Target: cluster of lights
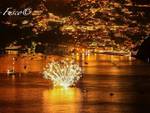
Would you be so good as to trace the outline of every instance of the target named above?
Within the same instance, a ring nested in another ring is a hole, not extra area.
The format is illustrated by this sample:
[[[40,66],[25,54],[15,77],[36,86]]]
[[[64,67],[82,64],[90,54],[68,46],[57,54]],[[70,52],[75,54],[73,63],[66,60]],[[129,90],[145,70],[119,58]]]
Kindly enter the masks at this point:
[[[116,43],[116,45],[118,44],[120,45],[118,49],[120,50],[124,49],[125,52],[130,51],[135,43],[134,42],[130,37],[135,35],[133,34],[139,34],[143,31],[145,35],[149,35],[150,31],[150,24],[146,25],[142,28],[141,25],[135,18],[139,16],[143,16],[144,12],[139,12],[135,13],[131,11],[130,11],[128,6],[133,6],[132,2],[130,0],[126,0],[123,4],[119,3],[119,1],[109,0],[110,1],[104,0],[105,1],[91,0],[75,0],[75,6],[73,5],[76,9],[70,16],[70,21],[67,21],[63,27],[61,29],[64,34],[68,34],[73,37],[79,39],[79,41],[88,39],[97,40],[97,41],[101,40],[110,39],[112,40],[112,36],[110,36],[110,33],[113,33],[114,40],[118,40],[122,39],[122,43]],[[94,17],[96,16],[96,13],[98,17]]]
[[[30,26],[35,34],[39,34],[48,31],[52,30],[53,28],[49,23],[53,22],[56,23],[60,24],[61,26],[59,30],[61,31],[63,35],[68,35],[73,38],[74,38],[75,42],[79,42],[81,44],[87,40],[91,40],[94,41],[99,42],[102,40],[109,39],[112,41],[114,40],[116,44],[115,45],[119,44],[118,49],[118,50],[122,50],[123,47],[125,51],[129,51],[134,46],[132,45],[136,46],[136,44],[130,37],[135,35],[136,34],[150,35],[150,24],[143,25],[138,21],[135,19],[139,17],[137,16],[144,17],[144,12],[138,12],[134,13],[134,12],[129,10],[129,8],[133,6],[136,7],[149,7],[149,5],[133,5],[131,1],[132,0],[124,0],[124,3],[120,3],[120,1],[114,0],[71,0],[73,1],[69,3],[74,9],[70,15],[70,16],[65,17],[61,17],[54,14],[48,11],[44,4],[47,2],[42,2],[35,9],[37,9],[32,12],[32,17],[33,17],[30,21],[28,20],[23,20],[22,25],[21,27],[25,26],[26,27]],[[118,43],[117,40],[122,40],[122,43]],[[7,24],[12,24],[9,22],[7,22]],[[17,24],[13,24],[11,25],[15,25]],[[104,43],[106,42],[108,41],[104,41]],[[104,44],[102,45],[106,45],[108,44]]]
[[[44,73],[44,77],[45,79],[49,79],[53,82],[54,86],[58,86],[65,87],[74,86],[81,77],[82,75],[82,70],[80,66],[73,61],[63,60],[61,61],[56,61],[48,64],[44,70],[43,75]]]
[[[37,34],[41,33],[45,31],[49,31],[52,30],[51,25],[50,27],[49,22],[57,22],[61,23],[62,21],[59,16],[56,16],[52,13],[48,13],[48,15],[44,15],[35,17],[33,20],[34,24],[33,29],[32,29],[35,34]]]

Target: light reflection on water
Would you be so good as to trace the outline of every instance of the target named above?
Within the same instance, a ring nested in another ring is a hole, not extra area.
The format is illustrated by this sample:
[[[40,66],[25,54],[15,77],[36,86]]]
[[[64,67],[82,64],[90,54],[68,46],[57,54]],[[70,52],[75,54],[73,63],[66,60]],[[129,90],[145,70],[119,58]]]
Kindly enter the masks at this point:
[[[70,88],[66,89],[58,88],[52,88],[52,84],[47,80],[43,79],[43,75],[38,73],[28,73],[12,75],[0,74],[0,113],[61,113],[146,113],[147,108],[149,108],[150,102],[150,76],[149,78],[150,69],[149,68],[150,66],[144,63],[136,61],[129,61],[127,57],[103,55],[95,55],[91,56],[85,57],[86,60],[78,61],[83,66],[84,70],[84,75],[77,85],[77,88]],[[7,66],[9,66],[10,62],[7,63],[11,57],[3,57],[1,60],[0,69],[7,69]],[[34,60],[30,63],[34,68],[31,69],[39,69],[38,65],[41,63],[32,63]],[[19,67],[20,65],[18,62],[17,66]],[[30,60],[25,60],[30,62]]]
[[[55,56],[46,56],[39,54],[35,55],[18,55],[20,56],[14,55],[5,55],[0,57],[0,73],[5,73],[9,70],[15,69],[15,72],[21,73],[36,72],[42,72],[43,70],[43,69],[47,63],[53,60],[57,60],[62,58],[61,57]],[[129,59],[130,58],[126,56],[122,56],[104,55],[103,54],[97,55],[92,55],[78,54],[80,55],[75,55],[74,57],[79,64],[84,67],[85,66],[101,66],[106,66],[106,67],[110,66],[114,67],[120,65],[131,65],[131,63]],[[111,70],[115,70],[118,68],[115,68]]]
[[[81,97],[81,91],[77,88],[65,88],[67,89],[61,88],[52,88],[54,89],[46,90],[43,92],[43,107],[44,113],[60,113],[58,112],[63,113],[79,113],[79,112],[81,105],[82,98]]]

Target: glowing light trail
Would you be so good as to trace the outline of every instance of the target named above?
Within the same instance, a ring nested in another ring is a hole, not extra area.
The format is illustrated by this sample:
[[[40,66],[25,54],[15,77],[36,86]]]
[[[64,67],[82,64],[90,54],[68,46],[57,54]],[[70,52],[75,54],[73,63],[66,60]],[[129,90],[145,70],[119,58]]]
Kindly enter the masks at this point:
[[[50,63],[48,63],[48,64],[44,70],[43,75],[44,73],[44,78],[47,79],[53,80],[52,81],[54,85],[54,86],[58,86],[65,87],[74,86],[81,77],[82,75],[82,70],[80,66],[74,62],[72,61],[63,60],[61,61],[57,61]]]

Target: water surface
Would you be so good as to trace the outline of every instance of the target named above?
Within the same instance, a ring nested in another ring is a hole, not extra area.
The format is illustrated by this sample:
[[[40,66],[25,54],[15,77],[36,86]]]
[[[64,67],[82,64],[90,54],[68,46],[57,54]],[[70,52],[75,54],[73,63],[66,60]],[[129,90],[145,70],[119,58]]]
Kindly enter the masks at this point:
[[[83,59],[78,62],[82,65],[84,70],[84,75],[83,77],[74,88],[62,89],[64,88],[54,88],[49,80],[44,80],[41,73],[26,73],[18,74],[14,75],[0,74],[0,113],[149,113],[150,99],[150,65],[149,65],[137,60],[130,61],[128,57],[115,56],[103,55],[95,55],[93,56],[83,57]],[[5,62],[4,59],[1,63]]]

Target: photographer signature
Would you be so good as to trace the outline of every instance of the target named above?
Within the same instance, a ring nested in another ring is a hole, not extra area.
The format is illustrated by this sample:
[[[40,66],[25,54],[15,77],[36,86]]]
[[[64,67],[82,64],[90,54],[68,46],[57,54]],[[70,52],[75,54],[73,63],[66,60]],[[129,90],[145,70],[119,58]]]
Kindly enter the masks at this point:
[[[0,11],[0,15],[7,16],[27,16],[31,14],[32,13],[32,9],[30,8],[26,8],[22,10],[17,10],[11,7],[9,7],[4,11]]]

